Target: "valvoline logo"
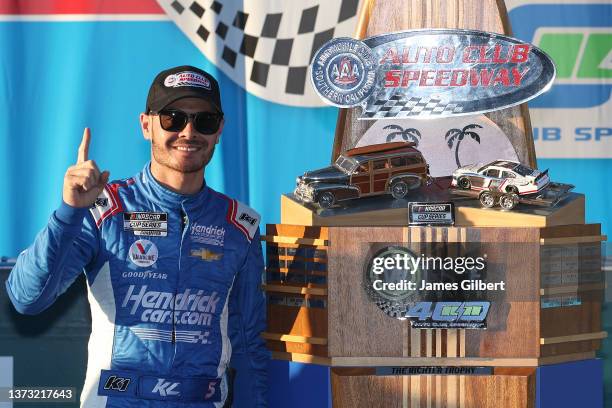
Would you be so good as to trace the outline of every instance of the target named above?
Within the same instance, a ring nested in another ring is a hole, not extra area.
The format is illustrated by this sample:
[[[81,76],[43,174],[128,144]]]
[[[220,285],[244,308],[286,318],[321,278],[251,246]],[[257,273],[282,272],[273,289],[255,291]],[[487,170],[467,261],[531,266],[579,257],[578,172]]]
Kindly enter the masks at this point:
[[[516,7],[509,12],[516,38],[535,44],[551,56],[557,67],[557,77],[550,91],[530,102],[530,107],[541,108],[588,108],[602,105],[610,99],[612,92],[612,18],[612,4],[589,4],[585,2],[576,4],[529,4]]]
[[[154,243],[148,240],[141,239],[134,242],[131,246],[129,250],[129,258],[131,262],[138,266],[143,267],[148,267],[152,265],[157,261],[158,257],[158,250]]]

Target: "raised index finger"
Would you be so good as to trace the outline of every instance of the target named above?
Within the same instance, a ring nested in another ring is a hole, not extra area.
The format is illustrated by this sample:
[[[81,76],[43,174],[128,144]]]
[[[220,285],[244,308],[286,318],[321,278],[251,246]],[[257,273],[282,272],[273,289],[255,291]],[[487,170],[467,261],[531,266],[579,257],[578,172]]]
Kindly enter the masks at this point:
[[[88,160],[89,144],[90,144],[91,134],[90,130],[87,126],[84,130],[82,140],[80,145],[78,151],[77,163],[82,163]]]

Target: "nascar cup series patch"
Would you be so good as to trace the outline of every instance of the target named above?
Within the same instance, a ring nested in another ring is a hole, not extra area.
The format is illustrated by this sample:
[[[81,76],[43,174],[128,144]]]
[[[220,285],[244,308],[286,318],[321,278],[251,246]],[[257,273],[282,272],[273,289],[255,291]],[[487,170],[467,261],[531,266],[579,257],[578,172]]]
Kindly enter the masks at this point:
[[[168,217],[167,213],[157,212],[123,212],[124,222],[124,231],[132,231],[135,236],[155,236],[166,237],[168,229],[167,217]]]

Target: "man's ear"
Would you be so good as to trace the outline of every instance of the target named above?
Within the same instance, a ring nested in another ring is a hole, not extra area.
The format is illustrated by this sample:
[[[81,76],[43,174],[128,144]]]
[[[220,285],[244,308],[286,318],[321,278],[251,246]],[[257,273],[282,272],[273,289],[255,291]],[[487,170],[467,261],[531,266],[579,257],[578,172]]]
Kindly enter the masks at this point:
[[[216,144],[218,144],[220,139],[221,134],[225,123],[224,118],[220,120],[222,121],[221,122],[219,128],[217,132],[215,143]]]
[[[149,115],[145,113],[141,113],[140,116],[140,124],[144,139],[149,140],[153,139],[152,138],[152,117]]]

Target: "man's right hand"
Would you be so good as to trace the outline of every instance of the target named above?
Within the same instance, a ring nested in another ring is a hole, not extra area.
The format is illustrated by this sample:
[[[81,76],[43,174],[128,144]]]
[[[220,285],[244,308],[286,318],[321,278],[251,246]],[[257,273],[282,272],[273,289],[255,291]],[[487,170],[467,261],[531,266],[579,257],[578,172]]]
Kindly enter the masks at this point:
[[[91,207],[109,179],[109,172],[105,171],[101,173],[96,165],[95,161],[88,159],[89,146],[91,137],[90,129],[85,127],[82,140],[78,150],[78,155],[76,164],[69,167],[64,177],[63,196],[63,201],[67,204],[73,207],[82,208]]]

